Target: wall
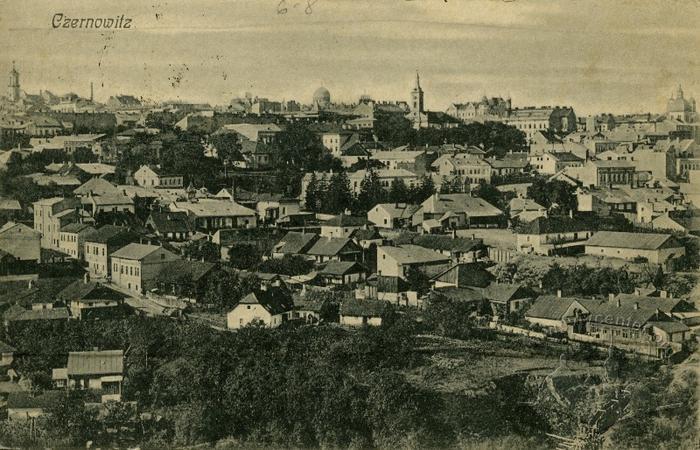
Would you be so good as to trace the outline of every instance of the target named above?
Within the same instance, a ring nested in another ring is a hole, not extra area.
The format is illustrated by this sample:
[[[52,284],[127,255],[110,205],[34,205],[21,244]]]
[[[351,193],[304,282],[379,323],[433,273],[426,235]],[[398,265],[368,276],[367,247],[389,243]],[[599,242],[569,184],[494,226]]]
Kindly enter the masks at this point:
[[[271,327],[273,326],[273,317],[262,305],[256,304],[249,305],[247,304],[240,304],[227,314],[227,328],[232,329],[238,329],[243,327],[252,322],[262,321],[266,326]]]

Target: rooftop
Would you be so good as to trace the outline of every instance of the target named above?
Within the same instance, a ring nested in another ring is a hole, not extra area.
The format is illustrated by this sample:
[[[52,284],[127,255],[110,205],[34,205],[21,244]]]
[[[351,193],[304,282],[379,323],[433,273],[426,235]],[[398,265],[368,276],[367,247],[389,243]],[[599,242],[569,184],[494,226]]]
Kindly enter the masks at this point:
[[[105,351],[95,351],[73,352],[69,352],[67,366],[68,376],[95,375],[122,374],[124,370],[124,355],[122,350],[107,350]]]

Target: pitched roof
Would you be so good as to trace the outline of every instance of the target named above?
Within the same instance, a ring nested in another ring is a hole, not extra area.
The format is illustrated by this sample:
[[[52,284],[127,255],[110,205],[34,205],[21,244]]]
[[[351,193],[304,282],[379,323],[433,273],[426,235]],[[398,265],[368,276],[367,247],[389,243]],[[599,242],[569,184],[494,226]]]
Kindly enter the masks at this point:
[[[69,302],[75,300],[123,300],[125,295],[105,285],[92,281],[76,280],[59,292],[56,296],[60,301]]]
[[[349,298],[342,302],[340,309],[340,315],[343,316],[368,317],[380,317],[383,313],[388,304],[385,301],[369,299],[360,300],[353,298]]]
[[[125,246],[114,252],[110,256],[113,258],[120,258],[134,260],[139,260],[144,258],[162,247],[154,245],[143,244],[135,243],[130,243]]]
[[[662,330],[670,334],[682,332],[687,332],[691,330],[688,326],[683,323],[679,321],[650,321],[649,324]]]
[[[563,216],[552,216],[550,217],[539,217],[532,221],[518,227],[517,232],[519,234],[539,234],[585,231],[592,231],[592,227],[591,225],[580,220]]]
[[[311,247],[307,252],[308,255],[321,256],[336,256],[345,246],[350,246],[359,251],[359,247],[349,238],[342,238],[320,237]]]
[[[433,281],[439,281],[454,284],[458,287],[465,287],[469,286],[482,288],[488,286],[495,278],[492,274],[485,269],[483,263],[459,263],[440,273],[432,278]]]
[[[128,232],[128,228],[112,225],[104,225],[92,233],[88,234],[85,238],[85,242],[100,243],[108,243],[122,234]]]
[[[170,283],[175,283],[180,281],[183,275],[188,275],[193,282],[197,282],[203,277],[211,272],[216,266],[216,264],[208,262],[183,260],[177,260],[173,261],[170,261],[164,264],[162,269],[158,273],[155,278],[157,282]]]
[[[459,193],[454,194],[434,194],[424,201],[421,205],[426,213],[430,213],[465,212],[472,217],[489,217],[502,215],[502,211],[479,197],[473,197],[469,194]]]
[[[512,299],[523,298],[527,298],[527,296],[516,297],[516,294],[521,290],[523,286],[519,284],[496,283],[492,283],[484,289],[484,295],[488,300],[503,303],[507,302]]]
[[[329,220],[322,224],[322,226],[337,227],[365,226],[368,222],[367,219],[364,217],[348,215],[342,213],[333,217]]]
[[[292,310],[294,306],[292,299],[288,291],[285,289],[277,287],[270,287],[265,290],[255,290],[244,297],[239,303],[244,305],[255,304],[259,304],[265,308],[271,315],[278,315]]]
[[[74,281],[75,278],[62,277],[64,278],[43,278],[31,281],[13,282],[11,286],[8,286],[4,294],[0,296],[0,303],[11,303],[26,306],[41,303],[55,303],[57,294]]]
[[[592,236],[586,243],[587,246],[592,246],[635,249],[654,250],[658,249],[667,243],[669,243],[678,247],[683,247],[678,243],[676,243],[672,235],[668,234],[644,233],[616,232],[612,231],[599,231]]]
[[[121,374],[124,370],[124,355],[122,350],[105,350],[103,351],[94,351],[70,352],[68,356],[67,370],[69,376],[94,375]]]
[[[484,248],[483,239],[457,238],[453,238],[449,236],[424,234],[415,236],[412,240],[413,244],[431,249],[448,251],[453,252],[469,252]]]
[[[681,303],[685,301],[681,298],[667,297],[660,297],[644,296],[632,294],[627,294],[621,293],[616,296],[614,300],[619,300],[622,305],[631,305],[638,304],[640,307],[650,309],[658,309],[666,313],[670,313]]]
[[[274,246],[274,252],[288,254],[298,254],[303,252],[311,246],[319,237],[319,236],[313,233],[289,232]]]
[[[485,299],[482,289],[474,287],[467,286],[465,287],[446,287],[434,290],[430,292],[430,298],[438,297],[442,297],[461,302],[479,302]]]
[[[22,209],[20,204],[19,201],[14,199],[0,198],[0,210],[20,210]]]
[[[450,257],[418,245],[408,244],[404,244],[399,246],[382,246],[378,247],[390,257],[400,264],[415,264],[437,262],[445,262],[450,261]]]
[[[61,228],[61,232],[71,233],[90,232],[94,231],[96,229],[91,226],[87,224],[74,222],[66,225]]]
[[[403,203],[384,203],[375,205],[375,207],[380,207],[386,211],[392,218],[410,218],[420,207],[420,205],[416,205]]]
[[[326,265],[320,272],[321,274],[332,275],[344,275],[348,273],[353,273],[366,272],[366,269],[363,268],[361,264],[353,261],[329,261]]]
[[[540,318],[554,320],[560,320],[572,304],[573,302],[577,302],[587,309],[601,302],[598,300],[586,299],[575,297],[559,297],[552,295],[542,295],[537,298],[526,312],[525,317]]]
[[[162,212],[158,211],[152,211],[147,222],[153,226],[154,230],[160,233],[186,233],[192,231],[193,228],[186,212],[176,212],[166,211]]]
[[[188,211],[194,215],[200,217],[215,217],[248,216],[255,216],[255,211],[228,200],[202,199],[196,202],[174,202],[175,209]]]
[[[589,321],[597,323],[610,324],[615,324],[635,328],[641,328],[649,321],[653,319],[657,319],[657,310],[654,308],[645,308],[641,307],[637,308],[634,304],[620,304],[619,307],[616,303],[606,302],[602,302],[590,309]]]

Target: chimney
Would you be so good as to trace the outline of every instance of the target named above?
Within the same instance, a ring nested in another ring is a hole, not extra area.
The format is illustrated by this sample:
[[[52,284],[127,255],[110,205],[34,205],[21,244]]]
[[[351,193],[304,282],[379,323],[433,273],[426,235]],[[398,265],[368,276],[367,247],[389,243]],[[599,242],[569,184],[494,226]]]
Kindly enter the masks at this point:
[[[611,293],[609,293],[608,298],[609,298],[609,302],[614,302],[615,298],[615,294]]]
[[[621,307],[621,303],[619,297],[616,301],[616,305],[617,307]]]
[[[88,272],[87,271],[84,275],[83,280],[84,284],[88,284],[90,280],[90,276]]]
[[[28,282],[28,290],[30,290],[34,288],[34,280],[32,279],[31,278]]]
[[[451,235],[452,233],[452,238],[454,239],[458,238],[457,237],[456,229],[453,229]]]
[[[562,293],[561,289],[558,289],[557,292],[557,298],[561,298],[562,297]]]
[[[638,310],[639,308],[639,304],[638,302],[634,302],[634,305],[633,306],[635,310]]]

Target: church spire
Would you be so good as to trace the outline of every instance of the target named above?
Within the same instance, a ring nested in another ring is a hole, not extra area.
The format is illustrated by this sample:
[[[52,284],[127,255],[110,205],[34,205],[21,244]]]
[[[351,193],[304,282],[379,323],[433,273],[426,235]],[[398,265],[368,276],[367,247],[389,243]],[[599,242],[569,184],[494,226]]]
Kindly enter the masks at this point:
[[[420,83],[420,79],[418,70],[416,70],[416,81],[415,88],[418,92],[419,91],[421,90]]]

